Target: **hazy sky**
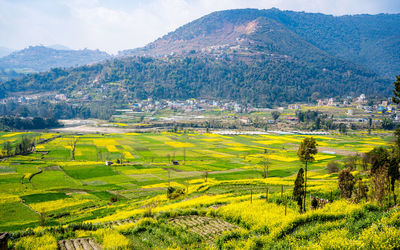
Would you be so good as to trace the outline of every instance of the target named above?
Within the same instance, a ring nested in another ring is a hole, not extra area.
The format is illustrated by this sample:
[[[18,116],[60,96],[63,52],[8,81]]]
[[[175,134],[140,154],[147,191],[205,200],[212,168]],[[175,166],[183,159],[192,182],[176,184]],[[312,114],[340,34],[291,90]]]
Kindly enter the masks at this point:
[[[188,22],[214,11],[227,9],[244,8],[251,8],[266,9],[274,7],[284,10],[291,10],[311,12],[318,12],[336,15],[364,13],[374,14],[379,13],[400,13],[400,0],[130,0],[0,0],[0,46],[16,49],[21,49],[30,45],[44,45],[61,44],[74,49],[90,48],[104,50],[111,53],[115,53],[120,50],[140,47],[171,31]]]

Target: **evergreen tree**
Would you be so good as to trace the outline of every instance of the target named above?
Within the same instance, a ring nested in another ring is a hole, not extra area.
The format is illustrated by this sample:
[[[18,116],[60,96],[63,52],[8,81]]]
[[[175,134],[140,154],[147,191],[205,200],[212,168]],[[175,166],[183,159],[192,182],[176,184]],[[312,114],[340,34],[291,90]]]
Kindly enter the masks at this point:
[[[338,180],[338,184],[341,194],[342,197],[345,198],[351,198],[352,193],[355,185],[355,179],[353,175],[351,173],[349,169],[346,169],[339,172]]]
[[[371,173],[373,174],[379,169],[382,167],[387,165],[388,164],[388,160],[389,154],[388,150],[383,147],[377,147],[367,153],[371,164]]]
[[[390,179],[390,189],[393,194],[394,206],[397,203],[395,191],[395,182],[400,179],[399,164],[399,158],[400,158],[398,149],[394,148],[389,158],[388,163],[389,161],[388,168],[388,175]]]
[[[303,200],[305,192],[304,191],[304,172],[303,168],[300,168],[297,175],[297,179],[296,177],[293,193],[293,197],[294,199],[297,203],[301,212],[303,212],[304,211]]]

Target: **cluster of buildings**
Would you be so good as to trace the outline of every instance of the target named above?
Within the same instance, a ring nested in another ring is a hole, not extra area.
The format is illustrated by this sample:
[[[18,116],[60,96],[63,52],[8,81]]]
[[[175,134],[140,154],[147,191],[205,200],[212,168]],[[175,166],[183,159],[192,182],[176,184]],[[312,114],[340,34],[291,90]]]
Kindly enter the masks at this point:
[[[174,100],[155,100],[148,98],[147,100],[139,101],[135,103],[131,104],[132,110],[136,112],[153,112],[159,110],[165,110],[169,109],[172,110],[177,110],[185,112],[204,111],[220,110],[225,111],[229,111],[237,113],[247,113],[249,109],[245,106],[236,102],[227,102],[201,99],[201,100],[194,99],[190,99],[182,101]]]
[[[17,96],[13,96],[6,98],[0,100],[0,104],[15,103],[30,103],[37,100],[42,99],[48,100],[56,102],[59,101],[67,101],[68,99],[64,94],[46,93],[42,93],[38,94],[32,94]]]
[[[341,101],[337,101],[333,98],[331,98],[321,99],[317,100],[317,106],[322,106],[341,107],[345,108],[346,107],[355,107],[356,109],[360,109],[365,111],[365,113],[371,113],[375,111],[379,113],[394,113],[395,109],[395,106],[390,104],[390,101],[386,100],[384,100],[378,103],[371,101],[373,100],[368,100],[364,94],[362,94],[358,97],[354,98],[350,97],[350,96]],[[347,114],[351,115],[353,114],[349,113]],[[297,108],[292,108],[295,109]]]

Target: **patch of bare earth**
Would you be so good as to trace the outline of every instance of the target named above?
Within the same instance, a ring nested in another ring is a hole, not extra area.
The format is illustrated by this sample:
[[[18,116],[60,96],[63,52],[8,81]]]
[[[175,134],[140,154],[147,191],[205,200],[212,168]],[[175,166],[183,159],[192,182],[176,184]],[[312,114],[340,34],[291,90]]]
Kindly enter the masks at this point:
[[[193,233],[200,235],[205,241],[210,242],[215,242],[216,238],[222,234],[223,232],[228,231],[239,228],[239,227],[223,220],[218,218],[214,218],[202,216],[193,215],[191,216],[184,216],[171,219],[169,221],[171,224],[182,227]]]
[[[135,223],[139,220],[137,219],[123,219],[125,220],[112,221],[104,223],[103,224],[107,226],[117,226],[131,223]]]
[[[332,152],[336,153],[338,155],[351,156],[356,154],[359,153],[355,151],[351,151],[338,149],[326,147],[318,147],[318,151],[321,152],[325,151]]]
[[[80,249],[87,250],[99,250],[103,248],[91,238],[78,238],[76,239],[60,240],[58,243],[59,249],[64,250],[82,250]]]
[[[133,131],[135,130],[129,129],[118,128],[108,127],[96,127],[88,125],[79,125],[81,126],[67,127],[66,127],[54,129],[52,131],[60,132],[64,132],[85,133],[128,133]]]
[[[49,167],[45,167],[44,170],[47,171],[63,171],[63,169],[59,166],[47,166]]]

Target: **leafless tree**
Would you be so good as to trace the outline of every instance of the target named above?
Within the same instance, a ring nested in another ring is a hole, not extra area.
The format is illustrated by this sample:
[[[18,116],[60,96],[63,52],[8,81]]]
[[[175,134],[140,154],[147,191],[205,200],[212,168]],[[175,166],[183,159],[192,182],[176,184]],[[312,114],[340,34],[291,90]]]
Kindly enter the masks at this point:
[[[269,157],[270,151],[269,151],[266,149],[264,149],[263,159],[262,164],[263,162],[262,170],[263,168],[263,177],[266,178],[268,177],[269,167],[270,163],[270,159]]]
[[[71,148],[71,160],[74,161],[75,159],[75,151],[78,139],[79,138],[74,138],[74,137],[69,141],[69,145]]]

